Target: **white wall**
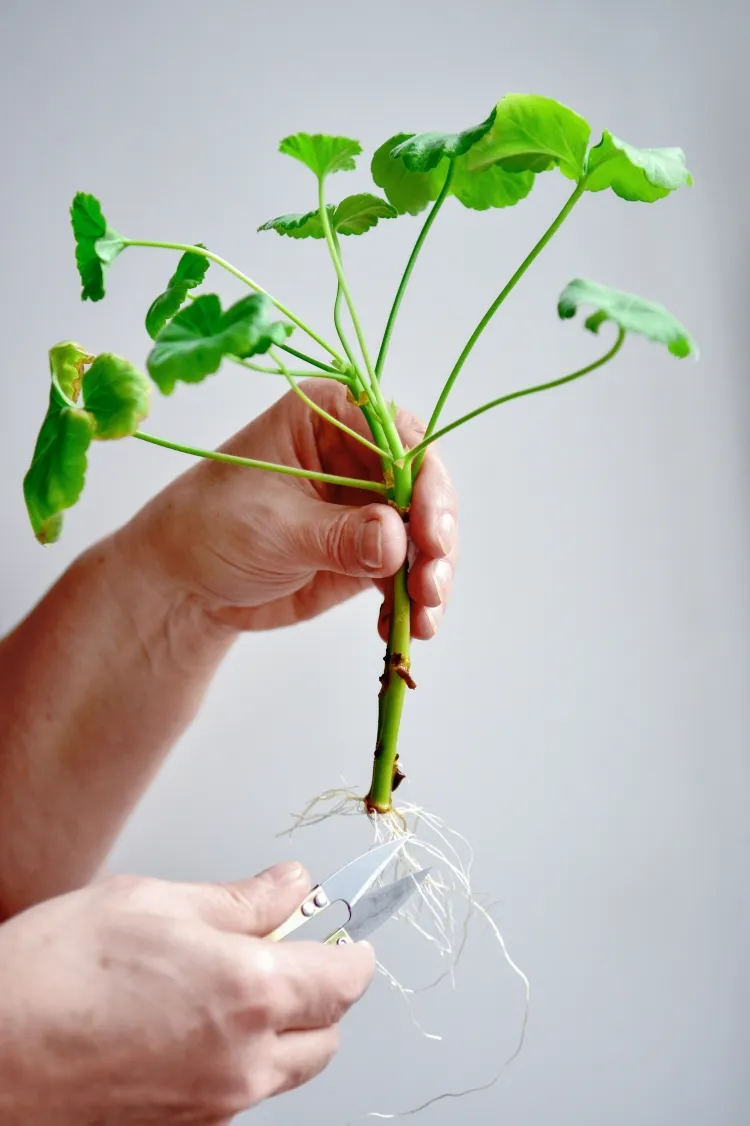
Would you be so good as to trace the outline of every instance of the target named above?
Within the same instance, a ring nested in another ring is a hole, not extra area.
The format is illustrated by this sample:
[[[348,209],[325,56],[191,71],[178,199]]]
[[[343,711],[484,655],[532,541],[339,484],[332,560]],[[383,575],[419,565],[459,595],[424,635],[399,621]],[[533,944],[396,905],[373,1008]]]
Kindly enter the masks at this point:
[[[483,118],[504,91],[529,90],[557,97],[634,144],[684,146],[697,186],[653,207],[626,204],[605,193],[585,200],[478,346],[451,402],[456,413],[503,391],[562,373],[596,355],[597,341],[554,315],[557,293],[573,275],[588,276],[662,301],[690,326],[703,348],[699,366],[634,340],[611,368],[559,393],[514,404],[443,442],[462,497],[463,566],[440,638],[416,651],[419,691],[409,702],[402,740],[409,794],[472,836],[478,887],[488,892],[512,952],[533,981],[531,1018],[525,1051],[493,1091],[425,1110],[422,1122],[536,1126],[741,1126],[748,1114],[748,867],[750,651],[747,332],[748,262],[746,41],[740,5],[664,2],[490,3],[299,3],[9,3],[2,11],[2,379],[0,628],[10,628],[80,549],[127,517],[183,466],[178,456],[130,442],[95,449],[85,494],[57,547],[44,551],[32,539],[19,491],[47,394],[46,349],[64,337],[143,360],[148,346],[142,316],[173,264],[163,254],[130,252],[116,263],[105,303],[81,306],[66,212],[76,189],[96,192],[113,222],[132,236],[202,240],[234,259],[315,322],[328,325],[331,278],[322,247],[253,234],[260,221],[313,204],[303,172],[275,153],[279,138],[300,128],[359,136],[368,152],[397,129],[461,128]],[[218,677],[202,714],[178,747],[115,849],[114,867],[185,879],[246,875],[292,850],[274,835],[309,796],[345,776],[364,785],[368,775],[380,657],[373,596],[292,632],[243,639]],[[248,1121],[346,1123],[364,1111],[407,1108],[442,1090],[482,1082],[513,1046],[520,1014],[520,990],[478,928],[456,990],[421,1000],[419,1012],[446,1037],[441,1045],[421,1042],[401,1004],[380,982],[350,1019],[341,1057],[315,1085],[258,1109]],[[514,211],[481,215],[448,205],[419,263],[394,341],[387,384],[404,404],[425,413],[471,327],[564,200],[566,183],[549,174]],[[231,370],[154,406],[151,430],[198,443],[217,443],[276,397],[277,383]],[[378,331],[417,225],[404,218],[347,247],[353,286],[371,334]],[[365,821],[312,829],[293,849],[320,875],[370,841]],[[377,943],[407,980],[421,973],[425,952],[416,939],[388,928]],[[345,188],[367,184],[366,163]]]

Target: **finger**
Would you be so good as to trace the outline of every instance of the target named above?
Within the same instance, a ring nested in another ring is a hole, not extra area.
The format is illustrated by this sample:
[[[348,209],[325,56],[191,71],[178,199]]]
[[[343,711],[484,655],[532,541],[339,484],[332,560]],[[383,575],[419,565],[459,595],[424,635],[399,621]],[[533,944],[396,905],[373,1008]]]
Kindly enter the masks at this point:
[[[408,593],[414,604],[432,608],[443,605],[447,602],[452,585],[454,569],[452,556],[434,560],[420,553],[409,573],[407,583]]]
[[[413,606],[411,618],[411,634],[413,639],[424,641],[431,640],[437,632],[441,623],[444,611],[442,606],[435,607]]]
[[[427,448],[414,488],[409,520],[410,534],[417,548],[432,558],[448,555],[454,548],[457,538],[457,512],[458,508],[456,491],[441,459],[435,443]],[[424,424],[414,416],[404,411],[400,411],[397,420],[398,429],[408,447],[412,448],[422,440],[425,430]]]
[[[325,1028],[338,1023],[347,1010],[361,998],[371,982],[375,967],[373,949],[366,943],[354,943],[342,946],[327,946],[322,943],[291,941],[253,943],[236,935],[226,935],[224,939],[226,949],[234,959],[240,976],[245,976],[250,986],[246,1003],[249,1017],[260,1005],[264,1023],[279,1032]]]
[[[321,570],[359,578],[381,578],[394,575],[406,557],[407,539],[403,523],[393,507],[380,503],[367,504],[360,507],[332,504],[300,493],[290,510],[284,512],[284,519],[290,521],[287,532],[289,547],[298,563],[315,571]]]
[[[275,1095],[299,1087],[312,1079],[325,1069],[333,1058],[339,1047],[339,1030],[337,1024],[326,1028],[303,1031],[292,1031],[283,1033],[275,1038],[275,1045],[273,1051],[273,1067],[276,1078],[274,1087],[270,1094]]]
[[[298,862],[291,862],[277,865],[254,877],[230,883],[202,884],[183,884],[183,892],[192,902],[195,914],[205,922],[221,930],[264,937],[288,918],[300,905],[313,885],[310,876]]]

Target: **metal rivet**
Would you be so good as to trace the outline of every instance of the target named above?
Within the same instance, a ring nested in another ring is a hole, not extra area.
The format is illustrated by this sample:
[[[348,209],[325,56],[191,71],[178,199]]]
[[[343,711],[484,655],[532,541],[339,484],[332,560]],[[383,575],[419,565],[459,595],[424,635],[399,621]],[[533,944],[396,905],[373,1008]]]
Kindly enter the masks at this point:
[[[301,912],[303,916],[308,917],[312,916],[315,912],[315,907],[313,902],[307,901],[301,905]]]
[[[314,898],[314,902],[315,906],[319,908],[323,908],[327,906],[329,901],[327,896],[325,892],[321,889]]]
[[[343,945],[348,943],[348,938],[344,936],[340,936],[337,941],[337,945]]]

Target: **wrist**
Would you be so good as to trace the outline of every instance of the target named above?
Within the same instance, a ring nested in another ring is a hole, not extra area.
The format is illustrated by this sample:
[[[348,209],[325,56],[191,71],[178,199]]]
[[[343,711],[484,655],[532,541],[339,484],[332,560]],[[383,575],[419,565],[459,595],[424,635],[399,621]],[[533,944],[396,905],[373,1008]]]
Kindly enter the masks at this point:
[[[156,672],[176,669],[191,674],[216,664],[230,647],[236,636],[236,631],[212,617],[200,598],[184,588],[178,579],[170,573],[159,547],[158,527],[153,534],[141,527],[137,517],[87,552],[90,564],[96,569],[128,627],[138,639]]]

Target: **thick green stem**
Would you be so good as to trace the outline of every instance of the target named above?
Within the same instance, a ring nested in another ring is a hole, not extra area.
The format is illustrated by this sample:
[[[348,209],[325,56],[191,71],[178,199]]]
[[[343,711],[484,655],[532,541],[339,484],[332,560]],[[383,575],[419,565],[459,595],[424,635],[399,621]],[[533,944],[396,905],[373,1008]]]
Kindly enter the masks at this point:
[[[341,378],[342,374],[341,370],[335,368],[328,364],[322,362],[294,348],[287,344],[282,344],[278,346],[285,352],[331,376]]]
[[[139,430],[132,436],[146,442],[192,456],[204,458],[219,462],[263,470],[339,486],[375,492],[384,495],[388,492],[383,483],[334,475],[245,458],[217,451],[212,451],[176,443],[149,434]]]
[[[124,239],[125,246],[137,246],[149,248],[176,250],[201,256],[215,263],[230,273],[256,292],[265,295],[278,310],[314,340],[337,361],[343,362],[337,351],[328,344],[305,323],[257,283],[226,260],[204,248],[189,244],[148,240]]]
[[[406,266],[390,311],[375,366],[375,374],[380,379],[399,309],[414,267],[425,240],[445,200],[448,196],[454,173],[454,160],[451,159],[443,186],[420,232]]]
[[[426,439],[435,431],[441,413],[453,386],[465,362],[482,333],[502,304],[531,265],[560,227],[584,192],[584,181],[580,182],[555,219],[542,236],[498,295],[478,324],[464,347],[441,392],[425,433]],[[414,466],[417,472],[421,461],[421,457]]]
[[[378,702],[378,724],[371,785],[365,803],[369,812],[386,813],[391,807],[393,790],[398,768],[398,736],[405,697],[408,690],[416,687],[411,675],[410,651],[411,633],[411,604],[407,588],[409,563],[405,562],[393,579],[393,608]],[[410,470],[396,467],[394,471],[396,504],[406,521],[413,491]]]
[[[512,392],[495,399],[471,411],[432,434],[407,452],[403,463],[408,464],[416,459],[421,459],[427,447],[433,442],[487,411],[516,399],[565,385],[578,379],[601,367],[611,360],[619,351],[625,339],[625,331],[620,329],[615,343],[607,353],[583,368],[559,378],[548,382]]]

